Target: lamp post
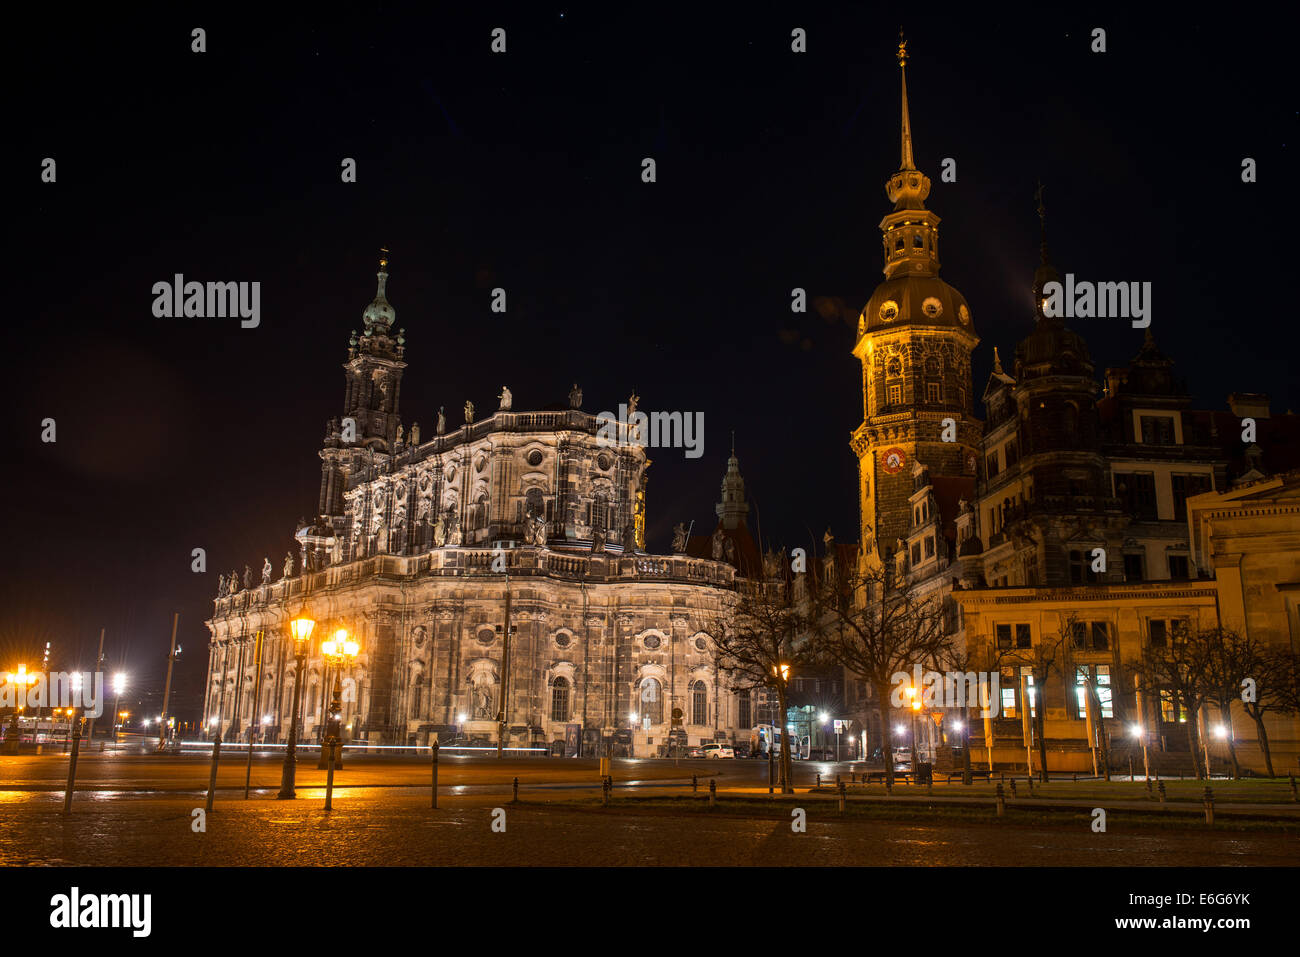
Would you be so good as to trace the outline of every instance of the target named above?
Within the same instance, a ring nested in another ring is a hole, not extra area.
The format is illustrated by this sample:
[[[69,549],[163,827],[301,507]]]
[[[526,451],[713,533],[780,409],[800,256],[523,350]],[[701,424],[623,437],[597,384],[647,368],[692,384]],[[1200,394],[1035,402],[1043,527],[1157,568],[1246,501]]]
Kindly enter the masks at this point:
[[[286,748],[282,774],[282,783],[278,799],[296,799],[295,782],[297,733],[303,671],[308,647],[308,641],[315,625],[314,619],[303,617],[290,621],[290,630],[295,642],[295,650],[296,668],[290,732]]]
[[[333,696],[327,719],[319,769],[327,769],[327,754],[333,754],[335,769],[342,769],[340,733],[342,707],[341,698],[341,676],[343,668],[352,665],[359,653],[359,645],[355,640],[350,640],[346,629],[338,628],[332,638],[321,643],[321,654],[334,672]],[[338,748],[338,754],[333,753]]]
[[[116,751],[118,742],[118,726],[116,722],[120,719],[119,704],[120,706],[120,698],[125,688],[126,682],[126,674],[119,672],[114,675],[113,682],[113,688],[115,695],[113,735],[114,750]]]

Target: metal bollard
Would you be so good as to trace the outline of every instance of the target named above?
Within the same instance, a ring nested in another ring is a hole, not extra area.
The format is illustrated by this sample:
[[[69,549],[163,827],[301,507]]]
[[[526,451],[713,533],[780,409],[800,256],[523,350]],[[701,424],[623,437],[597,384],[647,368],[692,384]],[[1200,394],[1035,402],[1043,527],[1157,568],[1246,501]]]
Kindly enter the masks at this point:
[[[438,765],[439,743],[435,740],[431,747],[432,784],[431,809],[438,809]]]
[[[1291,800],[1293,803],[1300,802],[1300,794],[1297,790],[1297,784],[1295,776],[1291,774],[1290,779]]]
[[[1032,797],[1034,793],[1033,788],[1033,780],[1032,775],[1028,775],[1026,780],[1027,780],[1028,789],[1031,797]]]
[[[692,776],[692,783],[693,793],[698,793],[698,775],[694,774]]]
[[[209,785],[205,805],[206,812],[211,812],[213,808],[213,802],[217,778],[221,740],[220,732],[218,731],[213,740],[213,751],[211,764]]]
[[[1208,826],[1213,826],[1214,822],[1214,800],[1211,788],[1206,786],[1203,793],[1203,802],[1205,813],[1205,821]]]
[[[843,787],[841,775],[838,772],[835,777],[837,790]]]
[[[1157,787],[1160,803],[1166,803],[1166,789],[1163,781],[1157,781]]]
[[[1005,811],[1005,800],[1002,782],[999,782],[996,787],[996,812],[998,816],[1003,816]]]
[[[837,781],[839,796],[839,811],[842,815],[846,809],[846,792],[844,783],[841,781]]]
[[[513,792],[512,803],[518,803],[519,781],[517,776],[513,778]]]
[[[80,734],[79,730],[74,730],[72,737],[71,751],[69,763],[68,778],[65,792],[64,815],[70,814],[72,798],[75,786],[76,771],[79,753]]]
[[[816,774],[816,786],[819,790],[821,787],[821,773],[819,770]]]
[[[601,788],[602,786],[602,806],[608,806],[610,794],[609,782],[609,778],[602,778]]]
[[[856,784],[857,782],[857,772],[851,772],[851,783]]]
[[[714,779],[710,779],[709,790],[709,805],[711,808],[716,806],[716,782]]]
[[[1013,777],[1010,783],[1011,791],[1013,797],[1018,797],[1017,788],[1017,783],[1015,778]]]
[[[1152,799],[1153,793],[1152,780],[1148,779],[1145,786],[1146,791],[1148,799]]]
[[[335,766],[336,751],[338,747],[337,742],[332,739],[327,744],[328,752],[326,791],[325,809],[326,813],[332,810],[332,794]]]

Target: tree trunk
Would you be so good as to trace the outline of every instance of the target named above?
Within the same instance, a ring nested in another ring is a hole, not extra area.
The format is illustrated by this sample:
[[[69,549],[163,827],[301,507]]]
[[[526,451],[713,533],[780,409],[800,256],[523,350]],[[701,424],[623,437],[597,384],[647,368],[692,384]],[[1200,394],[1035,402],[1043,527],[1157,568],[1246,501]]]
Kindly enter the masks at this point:
[[[783,684],[778,684],[778,705],[780,713],[780,726],[779,731],[782,743],[780,764],[781,794],[793,794],[791,759],[791,740],[788,726],[786,696],[787,687]]]
[[[1045,720],[1046,704],[1045,700],[1047,677],[1047,673],[1040,676],[1035,675],[1035,682],[1037,693],[1036,714],[1040,763],[1040,780],[1044,783],[1048,783],[1050,779],[1047,767],[1045,735]]]
[[[1255,712],[1252,716],[1257,730],[1257,740],[1264,756],[1267,773],[1270,778],[1276,777],[1271,758],[1271,753],[1262,712]]]
[[[1197,780],[1203,780],[1208,774],[1208,767],[1203,776],[1199,740],[1199,736],[1197,732],[1197,728],[1199,709],[1193,710],[1189,709],[1188,719],[1186,723],[1189,746],[1194,769]]]
[[[893,752],[892,741],[892,729],[889,712],[889,696],[892,686],[887,684],[883,685],[875,684],[874,689],[877,702],[877,710],[881,722],[882,736],[882,754],[884,761],[884,776],[887,787],[892,787],[894,778]]]
[[[1231,709],[1229,701],[1220,702],[1220,713],[1225,731],[1232,771],[1233,780],[1240,778],[1240,767],[1235,748],[1234,734],[1232,730]]]

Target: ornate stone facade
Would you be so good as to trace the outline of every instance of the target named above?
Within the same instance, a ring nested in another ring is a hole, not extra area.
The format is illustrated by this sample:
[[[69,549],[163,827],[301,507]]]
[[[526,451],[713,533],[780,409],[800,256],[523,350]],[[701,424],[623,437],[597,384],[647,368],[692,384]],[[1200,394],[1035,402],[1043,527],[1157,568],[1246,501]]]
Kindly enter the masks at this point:
[[[417,424],[404,443],[399,401],[405,338],[391,332],[396,315],[386,299],[385,260],[375,301],[364,313],[365,335],[352,337],[346,371],[344,418],[330,421],[322,451],[321,514],[298,530],[302,573],[240,590],[216,598],[212,620],[206,720],[226,736],[287,739],[296,667],[286,622],[303,614],[317,621],[304,672],[302,741],[319,735],[333,682],[319,654],[319,641],[342,626],[359,641],[363,652],[344,677],[344,737],[386,744],[427,743],[430,736],[495,747],[503,710],[508,746],[551,747],[591,754],[657,755],[668,741],[674,707],[683,711],[678,743],[749,739],[737,699],[717,678],[709,632],[728,613],[737,563],[687,555],[653,556],[642,548],[647,460],[643,446],[598,438],[597,417],[583,410],[576,386],[566,410],[516,412],[505,399],[492,415],[447,433],[441,414],[436,434],[421,444]],[[745,507],[742,482],[718,513],[742,522]],[[258,686],[255,635],[264,637]],[[507,607],[511,632],[508,668],[505,661]]]

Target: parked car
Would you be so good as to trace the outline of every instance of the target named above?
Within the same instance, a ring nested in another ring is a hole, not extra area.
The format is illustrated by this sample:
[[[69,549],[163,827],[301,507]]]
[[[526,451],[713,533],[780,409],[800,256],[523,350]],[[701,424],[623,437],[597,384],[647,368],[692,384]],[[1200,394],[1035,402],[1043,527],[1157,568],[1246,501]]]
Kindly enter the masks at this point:
[[[703,758],[705,755],[703,746],[698,745],[694,746],[690,746],[685,753],[687,758]]]
[[[736,755],[734,750],[730,745],[718,743],[706,744],[703,749],[705,758],[713,758],[734,759]]]
[[[824,761],[836,761],[835,748],[812,748],[809,753],[809,760]]]

